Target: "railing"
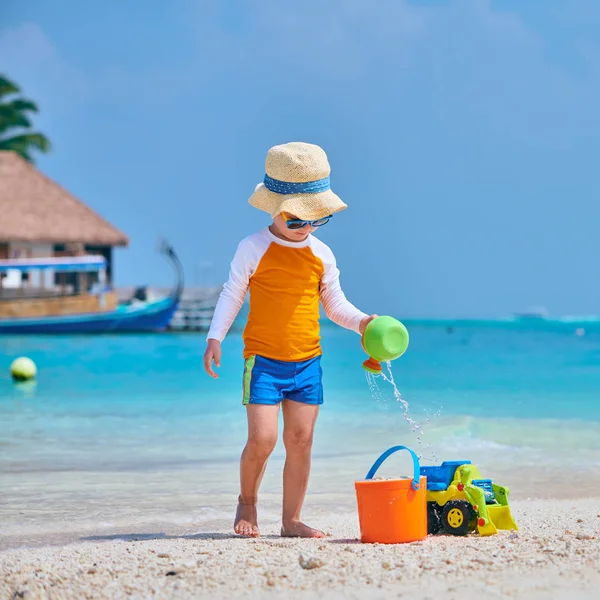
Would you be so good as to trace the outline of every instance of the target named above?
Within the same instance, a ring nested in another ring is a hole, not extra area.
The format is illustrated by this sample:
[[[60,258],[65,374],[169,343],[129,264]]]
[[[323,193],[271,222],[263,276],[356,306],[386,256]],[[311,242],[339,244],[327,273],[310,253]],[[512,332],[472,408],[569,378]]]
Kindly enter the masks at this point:
[[[7,301],[24,299],[49,298],[70,296],[75,295],[73,290],[70,286],[69,289],[51,288],[29,288],[20,286],[19,288],[8,288],[0,287],[0,301]]]
[[[101,291],[107,292],[111,290],[110,286],[105,286],[103,290],[96,284],[89,289],[76,291],[75,287],[71,285],[59,286],[46,288],[22,286],[18,287],[0,287],[0,301],[12,301],[26,299],[40,299],[51,298],[70,297],[84,295],[98,295]]]
[[[215,308],[221,289],[216,287],[210,288],[191,288],[187,287],[184,290],[176,311],[169,325],[168,329],[172,331],[191,332],[203,332],[209,329]],[[246,318],[247,307],[245,305],[231,328],[236,331],[242,328]],[[134,287],[116,289],[120,302],[129,299],[134,291]],[[152,298],[162,297],[168,293],[168,288],[148,288],[148,295]]]

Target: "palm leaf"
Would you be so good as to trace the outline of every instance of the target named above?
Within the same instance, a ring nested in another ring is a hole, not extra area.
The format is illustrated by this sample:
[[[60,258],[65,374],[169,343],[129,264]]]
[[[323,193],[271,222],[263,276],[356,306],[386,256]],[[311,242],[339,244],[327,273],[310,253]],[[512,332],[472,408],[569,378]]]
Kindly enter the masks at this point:
[[[38,113],[39,111],[38,106],[33,102],[27,99],[21,98],[17,98],[17,99],[7,102],[0,104],[0,111],[7,110],[12,110],[22,112],[33,112]]]
[[[43,134],[35,133],[28,133],[1,140],[0,141],[0,147],[3,149],[12,149],[6,147],[7,145],[17,147],[32,147],[42,152],[48,152],[50,149],[50,142]]]
[[[14,114],[3,115],[0,109],[0,134],[10,129],[18,128],[22,128],[29,129],[32,125],[31,121],[23,114],[18,113]]]
[[[29,134],[24,134],[4,139],[0,139],[0,150],[6,150],[13,151],[19,154],[28,161],[33,162],[29,153],[30,150],[34,149],[44,153],[49,152],[51,147],[49,140],[42,134],[33,133]]]
[[[10,102],[0,104],[0,133],[6,131],[11,128],[29,128],[33,125],[25,113],[27,111],[32,111],[37,112],[37,107],[32,101],[21,99],[17,99]]]
[[[50,151],[51,146],[47,137],[39,133],[25,133],[8,137],[7,132],[14,129],[30,129],[32,125],[27,113],[38,113],[38,107],[34,102],[25,98],[17,98],[10,101],[2,102],[3,97],[15,94],[20,94],[20,88],[5,75],[0,74],[0,150],[14,151],[30,162],[34,162],[31,151],[35,150],[45,153]]]
[[[10,80],[5,76],[0,74],[0,97],[7,95],[20,93],[20,89],[15,83]]]

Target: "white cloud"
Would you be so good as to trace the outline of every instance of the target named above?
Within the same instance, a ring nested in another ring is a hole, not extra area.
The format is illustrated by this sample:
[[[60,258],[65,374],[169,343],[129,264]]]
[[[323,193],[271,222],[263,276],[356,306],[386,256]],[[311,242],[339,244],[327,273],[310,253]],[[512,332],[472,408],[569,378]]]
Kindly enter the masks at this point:
[[[325,98],[357,105],[357,111],[366,103],[381,102],[391,111],[400,102],[418,102],[423,95],[441,118],[450,110],[469,115],[519,138],[526,138],[531,130],[543,128],[547,137],[577,134],[600,125],[599,117],[591,107],[600,89],[600,50],[589,42],[578,47],[589,67],[584,79],[544,60],[545,39],[526,25],[518,14],[494,10],[490,0],[459,0],[424,6],[401,0],[308,0],[291,4],[273,0],[239,3],[233,13],[229,3],[198,3],[191,0],[186,7],[190,34],[197,42],[188,63],[156,67],[150,57],[148,68],[134,72],[123,64],[106,64],[92,73],[76,67],[76,57],[63,56],[38,24],[28,23],[14,29],[0,30],[0,55],[14,77],[28,95],[41,98],[54,110],[69,110],[75,103],[100,102],[123,108],[139,106],[140,98],[145,106],[166,105],[186,96],[203,98],[207,106],[218,98],[221,88],[235,89],[235,84],[251,87],[254,95],[270,102],[269,85],[275,93],[311,92],[311,88],[321,90]]]
[[[54,110],[69,109],[73,103],[80,102],[88,98],[91,92],[90,79],[62,56],[40,26],[35,23],[26,23],[13,29],[0,29],[0,51],[6,70],[5,74],[12,79],[22,88],[25,95],[36,98],[44,98],[46,103]]]
[[[532,132],[541,132],[549,143],[600,129],[600,114],[594,109],[600,89],[600,48],[588,42],[579,44],[580,54],[587,63],[587,76],[582,78],[563,65],[553,64],[546,56],[547,43],[542,34],[531,29],[517,13],[495,10],[490,0],[461,0],[423,7],[398,0],[367,2],[363,0],[308,1],[292,5],[274,1],[254,3],[257,30],[235,34],[224,28],[221,34],[236,62],[244,61],[248,70],[258,60],[264,73],[295,82],[325,81],[340,85],[350,84],[349,89],[371,102],[380,101],[389,106],[421,97],[435,98],[432,110],[453,111],[462,119],[470,118],[520,140],[532,140]],[[211,44],[215,38],[206,31],[205,44]]]
[[[133,72],[120,64],[106,64],[94,71],[81,69],[76,65],[77,57],[63,55],[38,23],[26,23],[13,29],[0,29],[0,54],[7,76],[12,79],[21,87],[24,94],[43,104],[44,114],[68,112],[75,106],[87,105],[91,103],[101,103],[125,108],[129,106],[137,110],[141,98],[145,106],[168,102],[181,93],[189,83],[189,78],[179,65],[159,69],[150,64],[147,69]]]
[[[190,2],[188,9],[190,26],[197,41],[199,64],[204,67],[215,58],[241,68],[254,68],[258,62],[267,77],[289,78],[291,85],[300,77],[331,77],[337,79],[350,77],[369,68],[369,62],[378,59],[378,54],[391,52],[399,60],[410,48],[410,41],[423,32],[433,10],[413,8],[404,0],[380,0],[376,3],[362,0],[305,0],[301,3],[284,3],[277,0],[263,0],[245,4],[245,14],[232,14],[226,3],[202,3]]]

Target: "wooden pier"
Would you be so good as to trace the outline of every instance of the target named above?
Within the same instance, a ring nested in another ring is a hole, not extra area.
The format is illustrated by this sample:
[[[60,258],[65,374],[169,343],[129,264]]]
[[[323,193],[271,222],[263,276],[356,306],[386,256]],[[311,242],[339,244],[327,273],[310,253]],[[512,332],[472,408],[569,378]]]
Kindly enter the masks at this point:
[[[221,288],[208,288],[186,287],[184,291],[177,310],[168,328],[169,331],[178,332],[207,332],[209,328]],[[245,322],[248,306],[244,305],[231,330],[241,330]],[[161,297],[169,293],[169,288],[149,288],[148,293],[151,298]],[[118,293],[119,300],[124,300],[130,298],[134,292],[134,288],[119,288]]]
[[[218,297],[221,289],[191,288],[186,288],[181,299],[177,310],[169,326],[170,331],[190,331],[203,332],[208,331],[212,318]]]

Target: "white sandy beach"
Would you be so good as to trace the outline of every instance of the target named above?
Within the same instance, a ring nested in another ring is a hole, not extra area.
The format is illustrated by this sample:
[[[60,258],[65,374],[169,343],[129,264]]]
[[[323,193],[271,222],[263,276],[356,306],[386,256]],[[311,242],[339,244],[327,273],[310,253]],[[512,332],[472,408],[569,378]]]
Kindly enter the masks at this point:
[[[310,522],[329,533],[325,540],[295,540],[278,538],[276,522],[263,523],[263,538],[256,540],[246,540],[231,535],[229,528],[189,535],[108,536],[67,545],[4,550],[0,555],[0,598],[193,598],[207,596],[214,598],[250,597],[305,598],[388,598],[395,597],[465,599],[474,598],[597,598],[600,587],[600,499],[515,501],[512,509],[520,528],[518,532],[503,532],[485,539],[473,534],[467,537],[430,536],[423,542],[392,546],[360,544],[357,517],[354,513],[330,515]]]

